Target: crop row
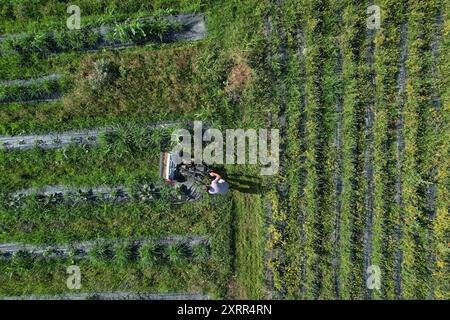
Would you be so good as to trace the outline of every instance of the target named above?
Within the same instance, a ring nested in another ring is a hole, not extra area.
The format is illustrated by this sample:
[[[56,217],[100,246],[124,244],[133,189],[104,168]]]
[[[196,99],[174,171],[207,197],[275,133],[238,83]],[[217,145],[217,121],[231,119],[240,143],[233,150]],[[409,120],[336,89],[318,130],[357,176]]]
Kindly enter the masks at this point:
[[[112,144],[115,139],[120,139],[119,135],[124,134],[125,126],[118,126],[114,127],[107,127],[88,130],[71,131],[63,132],[56,132],[44,134],[11,136],[0,136],[0,149],[7,149],[28,150],[37,147],[44,149],[50,149],[61,148],[73,145],[90,145],[100,143],[107,143]],[[161,122],[163,123],[158,123],[142,125],[142,130],[150,130],[170,128],[181,124],[181,122]]]
[[[94,292],[74,293],[70,293],[58,295],[33,295],[0,297],[0,300],[207,300],[211,297],[207,294],[185,292],[169,293],[134,292],[119,291],[117,292]]]
[[[41,57],[46,57],[51,54],[69,51],[81,51],[99,49],[106,47],[112,47],[138,45],[148,42],[165,42],[172,41],[178,38],[174,35],[178,32],[194,32],[198,31],[198,24],[204,23],[202,16],[198,16],[191,14],[184,14],[161,18],[153,17],[138,19],[117,24],[113,26],[104,26],[100,28],[87,27],[79,30],[55,30],[57,31],[44,30],[31,34],[18,35],[5,38],[1,43],[0,52],[0,56],[5,56],[13,54],[18,54],[23,57],[30,57],[33,53],[37,53]],[[195,40],[201,37],[201,35],[193,36]],[[206,35],[203,31],[202,36]],[[204,30],[204,26],[200,31]]]
[[[339,80],[337,76],[339,48],[336,44],[336,39],[339,34],[339,14],[334,13],[339,4],[328,1],[324,1],[311,4],[305,8],[305,45],[307,49],[305,63],[306,88],[305,93],[305,121],[306,156],[305,163],[306,170],[305,203],[308,218],[305,223],[305,229],[307,244],[313,254],[308,256],[306,263],[306,287],[310,289],[305,297],[312,298],[331,299],[336,296],[334,264],[334,237],[336,201],[335,196],[334,171],[337,162],[336,151],[334,147],[337,123],[336,108],[340,98]]]
[[[279,127],[281,135],[280,148],[280,167],[279,174],[283,176],[286,169],[286,161],[285,148],[287,141],[285,136],[286,128],[286,100],[287,88],[285,83],[286,79],[286,70],[288,57],[286,50],[286,36],[282,19],[283,1],[273,1],[269,7],[269,15],[266,19],[265,32],[265,38],[267,45],[265,58],[269,67],[269,75],[276,85],[274,89],[275,95],[273,110],[279,120],[276,125]],[[268,218],[268,235],[266,247],[268,257],[266,260],[266,268],[270,274],[270,278],[265,280],[272,299],[281,299],[285,298],[286,292],[286,230],[287,225],[286,220],[286,214],[287,200],[285,196],[288,186],[282,177],[277,183],[273,190],[267,194],[266,199],[267,204],[270,209]]]
[[[422,299],[435,297],[444,298],[443,282],[445,282],[441,271],[445,263],[442,259],[446,242],[442,237],[443,230],[448,230],[448,205],[442,197],[448,168],[445,152],[448,148],[448,140],[445,140],[448,120],[445,115],[445,108],[435,103],[437,97],[443,94],[443,91],[436,92],[433,88],[440,86],[446,75],[432,72],[437,65],[441,68],[443,61],[433,58],[433,42],[438,41],[436,34],[442,32],[437,18],[444,8],[443,1],[430,1],[425,3],[410,2],[409,18],[408,53],[407,65],[408,75],[406,86],[406,100],[404,117],[405,157],[403,171],[405,175],[404,187],[405,193],[404,238],[402,243],[403,255],[402,271],[403,291],[405,297],[409,298],[413,297]]]
[[[128,260],[139,259],[148,266],[152,266],[152,263],[161,263],[165,260],[174,263],[178,263],[188,259],[204,259],[208,257],[209,253],[209,246],[207,237],[191,236],[174,236],[158,239],[114,242],[102,241],[91,241],[66,245],[61,245],[41,247],[30,245],[16,244],[12,243],[0,245],[0,259],[6,260],[11,259],[13,263],[18,263],[22,265],[25,263],[31,263],[36,259],[72,259],[76,260],[85,259],[90,259],[99,263],[106,263],[115,261],[125,265]]]
[[[45,80],[25,85],[18,83],[0,84],[0,104],[8,103],[16,101],[35,101],[53,99],[59,98],[65,92],[70,88],[70,82],[63,79],[61,80],[55,79],[45,79]]]
[[[439,152],[439,157],[432,158],[436,167],[435,175],[436,179],[436,191],[435,195],[436,213],[433,222],[432,230],[433,238],[435,242],[433,246],[434,260],[435,264],[433,268],[434,289],[433,296],[438,299],[448,299],[448,287],[449,279],[447,269],[446,260],[448,256],[447,236],[450,229],[450,216],[448,210],[448,192],[449,170],[449,159],[445,155],[449,154],[449,147],[448,138],[449,134],[448,123],[450,123],[450,115],[449,104],[444,102],[449,102],[449,91],[446,89],[449,87],[448,66],[447,54],[449,50],[449,42],[443,40],[449,38],[449,24],[448,13],[444,8],[444,2],[440,1],[433,32],[432,57],[433,77],[435,80],[433,84],[433,104],[439,112],[438,120],[435,126],[437,129],[436,134],[438,141],[435,147]]]
[[[400,275],[401,253],[401,222],[403,210],[403,189],[402,185],[404,178],[401,172],[403,157],[403,120],[404,90],[406,74],[405,66],[406,52],[407,25],[405,20],[407,7],[404,5],[382,2],[386,17],[383,22],[383,27],[376,35],[375,71],[377,75],[376,82],[375,116],[374,123],[374,180],[375,184],[374,195],[374,202],[372,264],[379,266],[381,271],[381,291],[373,291],[374,298],[382,297],[392,299],[401,297]]]
[[[308,290],[306,277],[310,275],[306,269],[306,260],[311,254],[310,248],[306,246],[305,222],[307,218],[305,203],[306,168],[305,162],[306,158],[305,153],[307,146],[305,137],[306,115],[305,111],[306,105],[306,85],[304,80],[306,76],[305,64],[306,56],[305,21],[303,9],[299,13],[296,2],[288,1],[284,7],[285,16],[284,20],[287,34],[287,50],[289,58],[287,66],[287,109],[286,120],[287,124],[286,133],[286,160],[287,166],[285,174],[289,188],[287,195],[286,219],[287,225],[285,229],[286,265],[285,271],[287,298],[304,298]]]
[[[287,33],[287,70],[285,83],[287,86],[286,143],[285,147],[286,169],[282,174],[289,187],[284,200],[281,193],[279,201],[286,204],[279,206],[281,220],[278,225],[283,225],[280,244],[285,251],[283,274],[286,296],[292,298],[334,298],[339,296],[339,251],[336,244],[340,222],[336,215],[340,207],[338,198],[340,193],[339,150],[340,142],[338,124],[338,118],[341,111],[340,70],[340,51],[336,42],[339,34],[339,15],[334,14],[339,5],[326,1],[314,3],[298,1],[287,1],[283,3],[284,16],[280,18]]]
[[[364,298],[366,273],[365,266],[369,263],[371,255],[372,209],[373,185],[371,163],[373,155],[372,139],[374,78],[373,73],[373,31],[367,29],[365,12],[367,8],[363,3],[352,1],[346,1],[343,5],[343,33],[340,39],[340,43],[342,55],[342,90],[343,94],[342,117],[342,191],[341,195],[342,207],[339,231],[339,248],[341,263],[339,272],[341,281],[340,292],[340,297],[346,299]]]
[[[272,209],[272,225],[269,230],[270,234],[269,247],[274,247],[276,256],[271,265],[274,275],[275,288],[285,297],[294,298],[333,298],[337,296],[339,284],[337,272],[336,231],[339,222],[335,215],[337,208],[336,191],[338,187],[333,173],[338,163],[337,155],[339,151],[334,148],[337,135],[337,113],[340,101],[339,79],[336,75],[339,70],[339,51],[336,45],[339,17],[334,14],[336,3],[323,2],[313,3],[298,1],[286,1],[281,4],[282,9],[275,20],[286,32],[284,42],[282,36],[277,40],[285,46],[286,54],[285,69],[274,67],[276,77],[284,77],[279,87],[287,86],[285,98],[286,108],[286,131],[283,155],[286,167],[281,172],[283,182],[288,186],[276,194],[270,194]]]
[[[58,186],[45,187],[38,190],[30,189],[4,195],[1,205],[7,208],[21,208],[27,201],[45,207],[63,204],[69,206],[79,205],[83,203],[87,203],[99,205],[106,203],[113,203],[117,204],[131,201],[147,203],[158,200],[179,203],[199,200],[202,194],[195,192],[183,184],[177,184],[173,187],[169,187],[164,185],[156,185],[152,183],[145,184],[128,188],[121,186],[112,187],[82,188]]]
[[[95,145],[80,144],[76,145],[70,145],[57,149],[48,149],[36,148],[24,151],[18,150],[0,150],[0,167],[3,173],[0,179],[2,187],[2,193],[14,193],[21,189],[38,188],[48,185],[65,185],[76,190],[77,186],[122,185],[128,187],[144,184],[149,181],[155,181],[159,179],[158,172],[159,151],[169,147],[170,137],[170,130],[160,129],[150,129],[144,125],[136,126],[118,127],[111,128],[115,130],[95,140]],[[77,131],[85,133],[89,131]]]
[[[64,100],[36,105],[8,104],[0,108],[0,130],[6,134],[19,134],[27,132],[58,130],[85,127],[142,121],[142,118],[150,118],[154,120],[179,120],[180,117],[193,119],[199,111],[205,119],[211,119],[213,113],[215,119],[225,117],[223,113],[217,113],[226,97],[222,95],[225,86],[222,75],[230,73],[230,64],[225,58],[215,59],[209,58],[204,45],[197,44],[180,48],[167,48],[163,50],[147,50],[143,48],[127,51],[118,55],[108,52],[88,54],[85,59],[72,61],[64,67],[59,65],[64,60],[58,60],[58,66],[65,69],[59,72],[74,74],[73,90],[64,95]],[[104,83],[95,66],[104,60],[114,71],[106,77]],[[200,111],[198,101],[203,101],[207,106]]]

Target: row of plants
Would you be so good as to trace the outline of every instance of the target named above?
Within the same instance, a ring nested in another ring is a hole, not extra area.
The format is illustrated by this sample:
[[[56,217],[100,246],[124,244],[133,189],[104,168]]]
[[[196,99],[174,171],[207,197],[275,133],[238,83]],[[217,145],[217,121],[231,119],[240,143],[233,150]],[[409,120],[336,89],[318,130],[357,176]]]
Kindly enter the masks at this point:
[[[269,230],[268,250],[273,252],[273,257],[269,262],[269,267],[272,271],[275,290],[283,297],[297,299],[334,298],[338,296],[336,268],[336,250],[335,245],[336,209],[335,188],[333,172],[338,161],[334,143],[337,122],[335,112],[336,102],[339,98],[339,79],[336,75],[338,60],[338,50],[334,47],[338,29],[338,17],[333,14],[336,6],[325,3],[311,4],[295,1],[287,1],[280,7],[275,7],[272,20],[274,31],[281,27],[286,33],[286,42],[280,35],[272,41],[272,59],[280,59],[274,52],[280,52],[280,44],[285,46],[287,56],[286,69],[279,65],[271,66],[277,78],[283,77],[279,91],[286,85],[287,96],[279,96],[281,105],[286,98],[286,134],[284,147],[285,167],[280,182],[288,186],[287,194],[272,192],[267,196],[272,208],[272,220]],[[299,12],[298,8],[304,8]]]
[[[266,285],[272,299],[283,299],[287,296],[286,277],[286,256],[287,200],[284,195],[288,187],[284,179],[284,175],[286,168],[286,155],[285,151],[286,139],[284,133],[286,130],[285,126],[280,121],[272,125],[279,128],[281,137],[280,146],[280,168],[271,191],[266,194],[265,198],[266,204],[270,213],[267,219],[267,227],[266,254],[269,258],[265,260],[267,270],[270,275],[266,280]],[[269,16],[266,20],[266,40],[267,45],[265,61],[268,67],[268,75],[274,84],[274,93],[273,104],[268,107],[278,118],[286,116],[286,104],[285,97],[287,92],[284,83],[286,80],[286,65],[288,58],[286,51],[286,42],[283,17],[283,5],[280,3],[271,3],[268,7],[268,12]],[[270,22],[270,28],[267,26]]]
[[[446,135],[446,121],[444,108],[435,106],[433,100],[433,84],[439,83],[446,76],[433,74],[432,70],[438,62],[433,60],[432,44],[436,33],[436,18],[440,10],[444,10],[442,1],[431,1],[424,3],[409,3],[408,23],[410,31],[408,37],[408,55],[407,64],[408,76],[406,88],[407,96],[405,107],[405,159],[403,171],[405,176],[404,188],[405,192],[405,215],[403,248],[402,281],[404,298],[417,298],[422,299],[435,297],[444,298],[443,289],[445,278],[441,272],[434,273],[434,270],[441,270],[445,265],[443,258],[447,241],[442,238],[443,230],[448,230],[448,205],[442,197],[443,186],[446,180],[447,162],[444,154],[449,142],[444,140]],[[439,185],[439,200],[437,201],[435,189]],[[444,99],[443,91],[439,91],[440,97]],[[433,233],[436,229],[438,236]]]
[[[311,4],[305,7],[305,44],[307,49],[305,63],[306,85],[305,94],[306,101],[305,114],[306,120],[305,127],[306,151],[305,149],[306,159],[305,163],[307,180],[305,188],[305,198],[308,217],[305,228],[305,234],[315,255],[308,257],[305,272],[315,274],[309,278],[313,282],[307,282],[307,288],[310,288],[310,298],[319,299],[332,299],[336,297],[334,275],[334,240],[333,235],[335,224],[336,207],[335,202],[335,187],[333,177],[336,161],[336,152],[334,148],[336,129],[336,106],[339,100],[339,83],[336,74],[338,59],[338,51],[335,40],[339,33],[339,15],[334,14],[337,7],[325,1]]]
[[[0,104],[10,103],[16,101],[20,101],[24,102],[29,101],[58,98],[64,93],[68,91],[71,87],[71,82],[66,79],[47,79],[49,80],[39,81],[28,85],[16,84],[0,84]]]
[[[134,45],[144,44],[146,42],[161,42],[169,40],[168,36],[182,29],[182,24],[178,22],[171,22],[163,18],[155,18],[153,19],[138,19],[121,23],[116,23],[114,27],[106,27],[110,29],[104,37],[98,28],[91,27],[78,30],[71,30],[65,29],[52,31],[48,30],[44,30],[30,34],[18,35],[5,38],[1,43],[0,48],[0,56],[4,57],[10,55],[17,54],[25,60],[35,53],[41,58],[44,58],[51,54],[69,51],[77,51],[92,50],[107,46]]]
[[[120,267],[125,267],[130,263],[137,261],[146,267],[155,267],[161,264],[170,263],[177,265],[181,265],[192,261],[203,260],[209,257],[210,253],[209,245],[205,242],[191,245],[189,242],[177,241],[167,243],[155,241],[135,242],[120,242],[116,243],[106,242],[97,242],[86,252],[82,249],[69,247],[69,251],[66,258],[64,253],[50,247],[45,250],[42,254],[38,254],[28,251],[21,250],[13,252],[10,257],[13,263],[23,267],[32,266],[34,260],[38,259],[51,260],[57,257],[71,259],[76,261],[87,257],[93,264],[101,266],[116,265]]]
[[[364,170],[364,153],[367,146],[364,130],[366,110],[369,105],[368,95],[371,91],[368,74],[368,67],[365,59],[368,46],[366,36],[367,32],[366,25],[366,16],[362,13],[366,11],[364,3],[349,0],[344,3],[342,15],[343,23],[343,31],[340,41],[342,52],[343,105],[342,124],[342,207],[340,227],[340,246],[341,263],[339,272],[341,284],[340,295],[341,299],[360,299],[364,298],[366,270],[364,270],[364,243],[363,238],[366,214],[365,201],[367,186]]]
[[[447,125],[450,121],[449,99],[449,92],[447,89],[449,86],[448,67],[448,61],[447,54],[449,50],[449,42],[444,40],[449,38],[449,27],[448,12],[444,10],[444,1],[438,1],[439,8],[435,26],[433,33],[434,42],[437,46],[433,55],[433,64],[436,68],[433,74],[435,93],[440,99],[440,109],[439,116],[433,119],[438,120],[436,124],[437,131],[436,134],[438,141],[436,147],[439,152],[439,157],[434,156],[432,159],[437,167],[436,174],[436,214],[433,224],[433,237],[435,244],[433,251],[435,258],[435,265],[433,269],[434,289],[434,298],[445,300],[449,298],[448,285],[449,281],[447,256],[449,252],[447,243],[448,235],[450,228],[450,218],[448,206],[449,159],[445,155],[449,154],[448,131]]]
[[[132,0],[130,1],[108,0],[95,1],[81,0],[74,4],[81,8],[81,22],[83,27],[95,21],[107,22],[119,19],[123,19],[134,17],[141,17],[151,15],[159,15],[172,14],[178,12],[194,12],[200,10],[204,4],[202,0],[193,1],[181,0],[183,1],[163,0],[145,2]],[[28,31],[44,27],[60,28],[66,26],[66,20],[71,15],[67,13],[67,8],[75,3],[60,0],[46,1],[39,0],[27,1],[5,1],[0,4],[0,33],[10,33]]]
[[[207,45],[194,44],[181,48],[170,47],[157,51],[150,51],[142,49],[122,51],[120,55],[109,53],[90,53],[81,61],[78,57],[61,72],[73,71],[72,76],[75,80],[74,89],[66,94],[62,103],[41,104],[37,106],[16,104],[5,105],[0,108],[0,128],[5,134],[28,133],[62,130],[117,123],[136,122],[149,117],[152,121],[165,120],[178,120],[181,116],[188,119],[201,118],[207,120],[215,118],[215,122],[222,122],[229,113],[223,112],[223,105],[228,103],[228,97],[225,93],[225,80],[231,69],[230,60],[224,56],[211,56]],[[104,74],[105,67],[108,71],[106,78],[96,76]],[[102,60],[108,63],[100,64]]]
[[[101,185],[122,185],[128,187],[148,184],[149,181],[153,182],[158,181],[159,152],[169,146],[171,129],[148,129],[145,124],[125,125],[118,127],[114,133],[109,133],[99,137],[97,145],[85,145],[71,146],[58,149],[45,149],[37,148],[25,151],[13,150],[0,150],[0,167],[3,173],[0,179],[3,192],[9,193],[28,188],[37,188],[49,185],[64,185],[68,187],[97,187]]]
[[[190,246],[188,243],[178,242],[167,244],[163,244],[155,242],[144,243],[137,251],[133,244],[119,244],[116,248],[112,248],[107,244],[98,244],[89,251],[89,256],[92,262],[97,264],[106,266],[114,262],[121,266],[125,266],[132,261],[138,260],[146,267],[156,267],[157,265],[169,263],[177,265],[182,265],[191,261],[202,260],[207,258],[210,254],[208,245],[204,243]]]
[[[159,19],[157,18],[153,20],[143,19],[137,19],[133,21],[128,21],[124,23],[116,23],[112,29],[106,35],[106,42],[112,44],[143,44],[150,41],[155,42],[164,42],[170,40],[169,35],[182,30],[183,26],[181,22],[169,22],[164,19]]]
[[[284,266],[284,254],[283,250],[286,243],[283,230],[285,227],[285,222],[286,216],[280,204],[280,200],[278,195],[274,190],[267,195],[268,202],[271,212],[271,222],[268,228],[268,238],[266,247],[266,251],[270,252],[270,257],[267,262],[267,266],[271,273],[270,288],[268,289],[275,293],[275,298],[277,298],[285,291]]]
[[[376,115],[374,121],[375,152],[374,157],[374,178],[375,186],[372,264],[379,266],[381,271],[381,290],[372,291],[375,298],[391,299],[400,298],[399,286],[400,276],[400,262],[399,256],[401,248],[400,241],[403,210],[403,199],[404,195],[402,185],[404,178],[400,168],[403,166],[402,127],[404,100],[403,92],[400,91],[404,80],[406,34],[407,28],[405,19],[406,8],[405,4],[395,4],[387,2],[381,2],[386,17],[383,22],[383,28],[377,33],[375,41],[376,45],[375,66],[377,77],[377,90],[375,104]]]
[[[286,114],[287,118],[286,131],[286,182],[289,186],[286,202],[286,224],[285,229],[286,265],[284,276],[286,283],[286,298],[293,299],[304,299],[310,291],[307,278],[312,275],[306,271],[306,259],[312,255],[312,248],[306,245],[305,222],[307,218],[306,214],[305,197],[304,191],[306,183],[306,162],[305,152],[307,148],[305,134],[306,117],[305,112],[305,87],[304,80],[306,76],[305,63],[305,56],[303,50],[306,46],[304,37],[305,25],[304,10],[299,11],[297,1],[289,1],[284,4],[284,27],[287,33],[287,51],[288,57],[286,81],[287,89],[287,99]]]

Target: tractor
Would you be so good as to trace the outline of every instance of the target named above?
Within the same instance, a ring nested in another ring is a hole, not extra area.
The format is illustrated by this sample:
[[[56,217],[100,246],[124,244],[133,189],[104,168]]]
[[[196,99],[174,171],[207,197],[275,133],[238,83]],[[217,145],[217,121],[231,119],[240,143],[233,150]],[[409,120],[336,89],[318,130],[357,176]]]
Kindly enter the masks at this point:
[[[194,200],[200,199],[203,193],[202,187],[205,191],[208,185],[205,181],[205,178],[213,171],[206,163],[198,164],[194,163],[193,159],[189,161],[183,161],[178,165],[174,160],[174,154],[167,152],[161,152],[160,159],[159,174],[161,179],[164,179],[168,183],[180,187],[181,192]]]

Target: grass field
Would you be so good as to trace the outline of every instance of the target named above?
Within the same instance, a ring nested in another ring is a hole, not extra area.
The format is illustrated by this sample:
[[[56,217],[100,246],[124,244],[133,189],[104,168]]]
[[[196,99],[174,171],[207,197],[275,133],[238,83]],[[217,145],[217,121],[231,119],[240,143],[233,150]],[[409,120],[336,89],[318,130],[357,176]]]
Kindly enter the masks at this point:
[[[63,0],[2,1],[0,5],[0,137],[41,134],[111,127],[116,133],[100,137],[98,143],[50,149],[37,147],[23,150],[0,149],[0,245],[68,246],[81,241],[119,243],[153,238],[155,243],[138,251],[118,244],[112,250],[96,247],[84,260],[73,257],[31,257],[21,252],[8,259],[0,259],[0,297],[122,291],[127,292],[205,294],[212,298],[251,299],[449,299],[448,254],[449,215],[448,186],[449,105],[448,96],[448,5],[445,1],[379,0],[375,2],[350,0],[240,0],[77,1],[81,9],[81,30],[68,30],[66,25],[68,1]],[[159,152],[166,147],[173,128],[148,128],[149,124],[177,121],[181,126],[196,119],[218,129],[276,128],[280,130],[280,170],[274,176],[260,176],[258,165],[226,165],[218,169],[231,177],[252,176],[259,186],[250,192],[232,190],[227,195],[208,197],[193,203],[175,204],[163,198],[149,202],[130,201],[125,203],[44,203],[36,197],[28,197],[22,206],[9,206],[9,194],[27,189],[61,185],[74,188],[108,186],[134,186],[158,182]],[[195,41],[164,41],[182,30],[184,26],[164,20],[177,13],[191,13],[205,17],[207,36]],[[208,238],[206,247],[188,248],[181,245],[156,246],[158,239],[194,236]],[[66,267],[76,263],[82,272],[82,288],[76,292],[66,287]],[[367,8],[374,3],[381,8],[380,28],[369,29]],[[370,287],[373,267],[380,272],[379,288]],[[144,17],[154,17],[154,22],[141,24]]]

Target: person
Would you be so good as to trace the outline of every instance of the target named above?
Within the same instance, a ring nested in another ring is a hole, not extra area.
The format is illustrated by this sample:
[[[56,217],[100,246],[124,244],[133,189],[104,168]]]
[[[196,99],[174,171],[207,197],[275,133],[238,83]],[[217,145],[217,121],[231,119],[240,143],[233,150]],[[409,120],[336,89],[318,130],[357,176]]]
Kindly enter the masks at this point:
[[[217,194],[226,193],[229,189],[229,185],[219,174],[215,172],[211,172],[209,176],[215,177],[215,178],[207,189],[208,194]]]

